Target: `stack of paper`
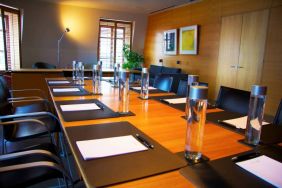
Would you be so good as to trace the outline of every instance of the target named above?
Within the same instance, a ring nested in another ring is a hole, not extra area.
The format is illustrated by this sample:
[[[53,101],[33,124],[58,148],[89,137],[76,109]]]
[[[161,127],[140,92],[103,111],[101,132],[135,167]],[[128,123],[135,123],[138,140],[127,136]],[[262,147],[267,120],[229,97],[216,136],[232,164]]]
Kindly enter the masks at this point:
[[[63,81],[50,81],[47,83],[52,84],[69,84],[70,82],[66,80],[61,80]]]
[[[93,110],[98,110],[101,108],[94,103],[85,103],[83,104],[74,104],[64,105],[60,105],[60,106],[63,112],[64,111],[78,111]]]
[[[236,128],[245,129],[246,129],[247,120],[247,116],[243,116],[243,117],[232,119],[221,121],[223,122],[236,127]],[[257,121],[253,121],[250,123],[254,126],[252,127],[257,127],[258,122]],[[268,122],[263,122],[262,125],[270,124]]]
[[[135,152],[147,150],[149,149],[146,147],[138,141],[131,135],[114,137],[109,138],[97,139],[81,141],[77,141],[76,143],[84,159],[85,160],[99,158],[118,155]]]
[[[282,163],[272,159],[266,156],[262,155],[262,156],[247,160],[246,161],[238,162],[236,164],[241,167],[262,179],[268,182],[277,187],[282,187],[282,180],[281,176],[282,172]]]
[[[132,89],[137,90],[141,90],[141,87],[132,87]],[[149,90],[156,90],[158,88],[150,87],[152,86],[148,87]]]
[[[170,104],[181,104],[186,103],[186,98],[185,97],[183,98],[178,98],[168,99],[164,99],[162,100]]]
[[[53,88],[53,92],[80,92],[79,88]]]

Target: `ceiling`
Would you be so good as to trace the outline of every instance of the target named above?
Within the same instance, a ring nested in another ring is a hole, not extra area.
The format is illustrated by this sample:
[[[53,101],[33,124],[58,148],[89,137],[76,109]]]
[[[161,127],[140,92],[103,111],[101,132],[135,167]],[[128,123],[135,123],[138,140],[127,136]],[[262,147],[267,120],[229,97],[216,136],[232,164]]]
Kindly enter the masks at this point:
[[[119,11],[135,13],[140,13],[147,14],[173,7],[182,5],[196,0],[41,0],[43,1],[53,3],[68,5],[83,7],[100,9],[107,10]]]

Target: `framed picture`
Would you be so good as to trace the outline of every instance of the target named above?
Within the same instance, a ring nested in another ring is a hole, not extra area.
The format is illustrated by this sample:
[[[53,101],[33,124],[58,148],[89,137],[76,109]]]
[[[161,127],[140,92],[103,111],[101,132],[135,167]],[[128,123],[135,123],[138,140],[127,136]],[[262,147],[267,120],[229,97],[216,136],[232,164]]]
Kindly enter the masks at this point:
[[[164,54],[171,55],[176,55],[177,41],[177,30],[175,29],[171,30],[169,30],[164,32]]]
[[[180,44],[179,48],[180,54],[197,54],[197,39],[198,27],[197,25],[193,25],[193,26],[184,27],[180,28]]]

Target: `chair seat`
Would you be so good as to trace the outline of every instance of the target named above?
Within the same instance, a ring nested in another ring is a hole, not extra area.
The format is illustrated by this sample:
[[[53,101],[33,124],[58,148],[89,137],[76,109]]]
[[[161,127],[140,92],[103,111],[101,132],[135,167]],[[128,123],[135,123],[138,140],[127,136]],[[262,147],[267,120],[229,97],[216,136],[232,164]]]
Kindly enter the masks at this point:
[[[41,102],[39,103],[35,103],[22,106],[18,106],[14,108],[14,114],[18,114],[29,113],[34,112],[47,111],[46,107],[44,103],[45,102]]]

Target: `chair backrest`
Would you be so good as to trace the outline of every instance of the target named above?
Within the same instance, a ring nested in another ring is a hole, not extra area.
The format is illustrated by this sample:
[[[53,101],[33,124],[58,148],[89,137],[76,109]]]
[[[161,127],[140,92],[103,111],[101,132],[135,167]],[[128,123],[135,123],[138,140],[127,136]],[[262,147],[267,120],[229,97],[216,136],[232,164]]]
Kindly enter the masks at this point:
[[[187,80],[181,79],[179,82],[177,92],[176,94],[180,96],[187,96]],[[203,82],[199,82],[198,85],[203,86],[204,86],[208,87],[208,83]]]
[[[160,75],[156,76],[156,77],[154,81],[153,87],[154,85],[154,87],[164,91],[170,92],[171,90],[173,79],[173,77],[164,75]]]
[[[155,76],[161,73],[163,67],[161,66],[154,65],[150,65],[149,71],[150,75],[151,76]]]
[[[277,125],[281,125],[282,127],[282,98],[281,100],[278,108],[274,119],[273,124]]]
[[[250,96],[251,93],[248,91],[241,90],[233,88],[226,87],[221,85],[216,102],[216,107],[220,108],[227,111],[239,113],[243,115],[247,115],[248,113],[249,104]]]
[[[34,69],[56,69],[56,66],[55,65],[43,62],[37,62],[33,64],[32,67]]]
[[[12,105],[8,102],[8,98],[12,97],[10,95],[9,89],[6,82],[5,77],[4,79],[3,75],[0,75],[0,115],[7,115],[12,113]]]
[[[186,96],[187,94],[187,80],[180,80],[178,85],[177,94],[179,96]]]

